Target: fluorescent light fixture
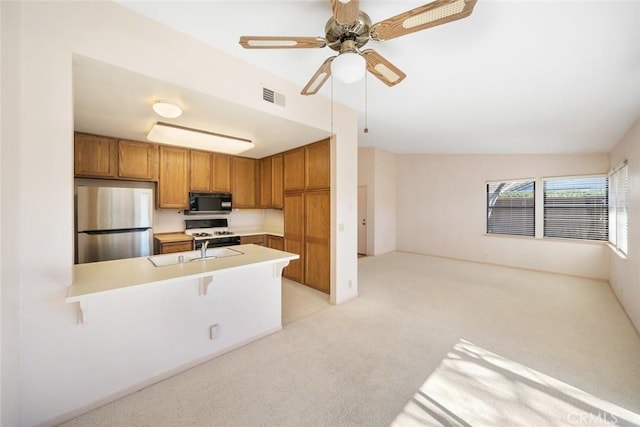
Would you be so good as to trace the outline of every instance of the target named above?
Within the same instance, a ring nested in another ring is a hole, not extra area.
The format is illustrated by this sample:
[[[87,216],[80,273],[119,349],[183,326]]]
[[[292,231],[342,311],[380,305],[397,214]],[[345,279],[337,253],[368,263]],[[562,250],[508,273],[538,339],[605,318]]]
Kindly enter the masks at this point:
[[[175,118],[179,117],[182,113],[182,109],[176,104],[169,101],[159,100],[154,103],[152,107],[155,112],[162,117],[169,118]]]
[[[253,142],[249,140],[181,126],[162,122],[158,122],[152,127],[147,136],[147,139],[153,142],[162,143],[180,146],[230,154],[238,154],[255,147]]]

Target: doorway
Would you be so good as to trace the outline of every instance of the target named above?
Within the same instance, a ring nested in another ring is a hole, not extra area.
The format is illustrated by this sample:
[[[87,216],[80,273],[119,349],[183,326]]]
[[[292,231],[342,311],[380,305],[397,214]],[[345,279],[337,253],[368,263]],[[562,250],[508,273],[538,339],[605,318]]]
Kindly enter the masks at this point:
[[[358,203],[357,207],[358,221],[358,240],[357,251],[359,256],[367,256],[367,186],[358,186]]]

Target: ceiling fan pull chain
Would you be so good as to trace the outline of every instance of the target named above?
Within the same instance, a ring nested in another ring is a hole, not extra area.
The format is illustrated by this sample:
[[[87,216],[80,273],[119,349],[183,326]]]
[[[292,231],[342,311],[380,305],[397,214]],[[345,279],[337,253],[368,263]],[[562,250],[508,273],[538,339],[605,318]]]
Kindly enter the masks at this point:
[[[368,82],[368,76],[369,75],[365,74],[365,109],[364,130],[364,134],[368,133]]]
[[[335,138],[334,137],[334,128],[333,130],[334,124],[333,122],[334,118],[334,95],[333,91],[334,87],[334,80],[333,76],[330,77],[331,81],[330,83],[331,87],[331,96],[330,119],[330,123],[331,139]]]

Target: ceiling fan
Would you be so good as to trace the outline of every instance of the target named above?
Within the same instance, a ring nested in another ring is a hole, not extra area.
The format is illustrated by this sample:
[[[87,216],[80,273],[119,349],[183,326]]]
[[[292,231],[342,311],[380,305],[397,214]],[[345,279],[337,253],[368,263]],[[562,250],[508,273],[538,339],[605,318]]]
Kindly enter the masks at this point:
[[[301,92],[302,95],[314,95],[332,74],[347,84],[357,81],[366,73],[365,68],[382,82],[391,87],[401,82],[407,75],[392,64],[373,49],[360,50],[369,40],[380,41],[387,40],[467,17],[471,14],[477,0],[438,0],[410,10],[372,25],[369,15],[359,10],[359,0],[331,0],[333,15],[328,21],[325,27],[325,37],[265,36],[241,36],[239,42],[244,48],[254,49],[322,48],[327,46],[339,53],[326,59]]]

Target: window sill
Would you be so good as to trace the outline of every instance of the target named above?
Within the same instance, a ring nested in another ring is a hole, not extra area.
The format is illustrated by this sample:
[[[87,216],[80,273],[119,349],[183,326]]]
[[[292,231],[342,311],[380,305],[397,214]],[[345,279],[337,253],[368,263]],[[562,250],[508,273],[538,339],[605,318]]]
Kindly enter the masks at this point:
[[[489,233],[482,234],[486,237],[500,238],[517,239],[535,240],[536,239],[534,236],[516,235],[507,234]]]
[[[624,260],[627,260],[627,254],[626,254],[611,244],[607,242],[607,246],[620,258]]]

